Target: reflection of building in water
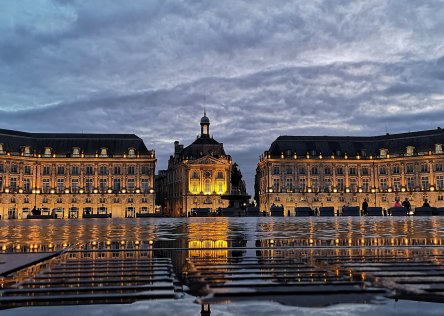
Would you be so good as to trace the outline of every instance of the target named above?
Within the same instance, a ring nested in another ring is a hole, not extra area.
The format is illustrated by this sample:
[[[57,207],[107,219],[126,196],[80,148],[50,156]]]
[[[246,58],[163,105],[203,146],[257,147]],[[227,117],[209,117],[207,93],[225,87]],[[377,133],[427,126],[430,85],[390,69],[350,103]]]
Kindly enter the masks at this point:
[[[443,153],[444,131],[439,128],[434,130],[370,137],[303,136],[281,136],[276,139],[260,158],[257,168],[255,191],[261,211],[268,211],[273,204],[285,206],[285,214],[294,214],[295,207],[305,207],[318,208],[322,206],[333,206],[338,209],[345,205],[360,206],[366,198],[370,206],[392,207],[396,198],[404,199],[408,197],[413,207],[420,207],[427,198],[432,206],[444,207],[444,157]]]
[[[135,217],[137,213],[154,212],[154,173],[156,162],[154,150],[148,150],[141,138],[130,134],[59,134],[27,133],[0,129],[0,214],[2,218],[19,218],[26,217],[34,207],[40,208],[43,214],[56,213],[58,217],[80,217],[84,214],[110,214],[114,217]]]
[[[201,134],[192,144],[184,148],[178,141],[175,142],[174,155],[171,156],[168,163],[168,169],[160,171],[156,179],[156,187],[158,192],[157,203],[165,208],[165,212],[172,216],[185,216],[187,212],[193,209],[202,208],[214,211],[218,208],[227,207],[228,201],[220,199],[222,195],[230,191],[230,176],[232,165],[230,156],[225,154],[223,144],[218,142],[210,136],[209,129],[210,122],[205,113],[200,122],[201,128]]]

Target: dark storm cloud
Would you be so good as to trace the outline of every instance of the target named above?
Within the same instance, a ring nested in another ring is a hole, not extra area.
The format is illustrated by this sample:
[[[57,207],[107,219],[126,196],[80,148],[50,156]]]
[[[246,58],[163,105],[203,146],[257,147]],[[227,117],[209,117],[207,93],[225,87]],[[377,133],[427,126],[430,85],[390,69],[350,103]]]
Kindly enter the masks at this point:
[[[0,16],[0,127],[30,131],[53,132],[100,132],[135,133],[143,138],[149,147],[156,149],[160,168],[165,168],[175,139],[187,145],[199,134],[199,120],[205,107],[211,122],[211,131],[239,164],[249,184],[250,193],[258,157],[278,135],[373,135],[433,128],[444,125],[442,120],[444,96],[444,6],[442,1],[343,1],[339,3],[326,1],[281,1],[278,5],[269,1],[222,1],[130,1],[124,5],[111,1],[8,1],[1,4]]]

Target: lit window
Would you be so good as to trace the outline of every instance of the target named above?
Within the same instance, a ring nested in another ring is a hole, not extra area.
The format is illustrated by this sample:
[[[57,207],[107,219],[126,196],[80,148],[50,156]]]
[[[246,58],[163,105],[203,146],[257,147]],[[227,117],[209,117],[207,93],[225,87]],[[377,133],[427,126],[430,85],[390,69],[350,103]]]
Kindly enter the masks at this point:
[[[100,155],[100,157],[108,157],[107,148],[101,148]]]
[[[80,148],[76,147],[75,148],[74,146],[73,151],[72,157],[79,157],[80,155]]]
[[[45,147],[44,150],[44,157],[51,157],[51,148],[47,147]]]

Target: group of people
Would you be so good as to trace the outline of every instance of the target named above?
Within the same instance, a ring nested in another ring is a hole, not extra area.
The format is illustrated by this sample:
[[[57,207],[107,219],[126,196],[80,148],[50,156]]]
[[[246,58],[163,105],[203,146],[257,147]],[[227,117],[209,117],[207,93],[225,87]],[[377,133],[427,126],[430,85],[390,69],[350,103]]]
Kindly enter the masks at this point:
[[[411,205],[408,198],[404,198],[406,199],[401,203],[399,198],[396,198],[395,200],[394,207],[402,207],[406,208],[406,209],[409,213],[411,209]],[[362,205],[362,209],[365,215],[366,213],[367,215],[368,204],[367,199],[364,199],[364,201]],[[423,204],[422,207],[430,207],[430,205],[427,199],[425,199]]]

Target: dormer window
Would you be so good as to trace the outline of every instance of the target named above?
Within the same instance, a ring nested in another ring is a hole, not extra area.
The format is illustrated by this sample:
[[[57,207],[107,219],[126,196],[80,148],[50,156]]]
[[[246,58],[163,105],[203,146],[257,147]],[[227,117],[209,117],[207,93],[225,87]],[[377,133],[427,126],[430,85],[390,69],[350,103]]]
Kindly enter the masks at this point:
[[[100,157],[108,157],[107,148],[101,148],[100,155]]]
[[[23,152],[24,156],[29,156],[31,155],[31,151],[30,146],[26,146],[23,148]]]
[[[435,153],[437,154],[441,154],[443,153],[442,144],[435,144]],[[0,148],[0,153],[1,151],[1,146]]]
[[[76,147],[73,148],[72,157],[79,157],[80,155],[80,148]]]
[[[388,149],[384,148],[381,148],[380,151],[380,157],[382,158],[386,158],[388,153]]]
[[[135,149],[133,148],[129,148],[128,153],[128,157],[135,157]]]
[[[51,157],[52,149],[49,147],[45,147],[44,150],[44,157]]]
[[[406,149],[406,156],[413,156],[414,154],[415,147],[413,146],[407,146]]]

